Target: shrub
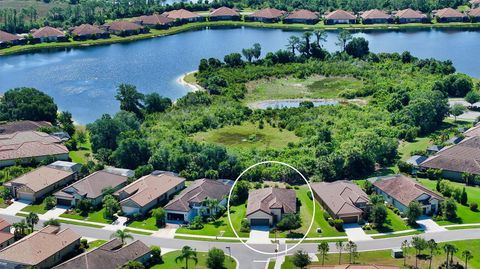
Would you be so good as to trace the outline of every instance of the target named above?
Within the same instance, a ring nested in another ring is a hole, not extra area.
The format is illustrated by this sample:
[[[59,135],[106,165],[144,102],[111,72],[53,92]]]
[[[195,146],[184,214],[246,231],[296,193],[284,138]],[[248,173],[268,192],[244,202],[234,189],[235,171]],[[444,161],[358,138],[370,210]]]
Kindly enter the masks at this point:
[[[329,225],[333,227],[334,225],[334,220],[331,218],[330,218],[327,220]]]
[[[343,226],[344,222],[342,219],[335,219],[334,222],[334,226],[338,231],[342,231],[343,230]]]
[[[329,213],[325,211],[324,210],[323,215],[324,218],[327,222],[330,218],[331,220],[331,217]]]
[[[244,233],[250,232],[250,221],[249,223],[248,219],[244,218],[241,222],[241,226],[240,231],[242,232],[246,232]]]
[[[475,212],[478,211],[478,204],[474,202],[473,201],[470,205],[470,209]]]
[[[49,210],[53,208],[57,205],[57,198],[56,198],[53,196],[47,196],[49,197],[45,198],[45,209]]]
[[[405,173],[409,173],[409,174],[411,173],[413,169],[413,165],[410,164],[403,161],[399,161],[397,164],[398,167],[400,172]]]
[[[203,228],[204,226],[202,222],[202,220],[201,216],[197,216],[189,223],[188,228],[194,230],[198,230]]]

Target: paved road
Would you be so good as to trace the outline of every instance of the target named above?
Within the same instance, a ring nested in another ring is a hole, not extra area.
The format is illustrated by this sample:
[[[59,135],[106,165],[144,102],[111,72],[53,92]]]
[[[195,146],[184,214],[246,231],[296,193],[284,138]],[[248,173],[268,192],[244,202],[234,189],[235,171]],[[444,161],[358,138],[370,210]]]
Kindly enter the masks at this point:
[[[273,255],[265,255],[257,253],[249,249],[240,243],[211,242],[205,241],[170,239],[161,238],[150,236],[132,234],[135,239],[138,239],[148,245],[157,245],[164,248],[175,249],[179,249],[186,245],[188,245],[200,251],[208,251],[210,248],[215,247],[222,249],[227,253],[226,247],[230,247],[232,254],[240,263],[240,269],[261,269],[265,268],[266,260]],[[451,230],[438,232],[427,233],[420,235],[428,240],[433,239],[440,242],[475,239],[480,239],[480,229],[465,229],[463,230]],[[358,251],[363,251],[398,248],[405,239],[410,240],[412,236],[399,237],[362,241],[357,241]],[[86,237],[108,240],[112,232],[104,229],[95,228],[66,224],[62,223],[62,227],[67,227]],[[294,250],[302,249],[310,253],[317,253],[317,244],[310,244],[302,244]],[[254,247],[265,252],[274,252],[276,247],[274,244],[262,244],[260,245],[254,245]],[[22,218],[14,216],[0,214],[1,217],[11,222],[19,222]],[[336,252],[335,244],[331,243],[330,248],[332,252]],[[42,227],[43,223],[41,220],[37,227]],[[280,249],[285,249],[286,245],[281,245]]]

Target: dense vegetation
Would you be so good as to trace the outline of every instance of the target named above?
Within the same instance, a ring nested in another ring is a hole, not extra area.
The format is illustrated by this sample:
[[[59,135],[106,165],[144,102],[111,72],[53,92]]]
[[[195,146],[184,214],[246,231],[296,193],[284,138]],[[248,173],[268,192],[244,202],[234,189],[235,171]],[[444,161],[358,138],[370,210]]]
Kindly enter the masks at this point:
[[[92,23],[102,24],[108,20],[131,17],[183,8],[194,11],[204,11],[222,6],[242,8],[252,8],[273,7],[289,11],[302,8],[314,11],[325,12],[335,9],[340,8],[357,12],[374,8],[392,10],[404,9],[408,7],[426,12],[445,7],[456,7],[469,2],[465,0],[399,0],[395,1],[379,0],[375,1],[365,0],[331,0],[327,1],[313,0],[239,0],[199,1],[195,4],[180,1],[171,5],[165,5],[164,0],[155,0],[151,1],[137,0],[104,1],[99,0],[54,0],[49,4],[53,5],[45,16],[39,16],[39,12],[36,7],[27,5],[21,9],[7,8],[0,8],[0,29],[15,33],[25,32],[31,29],[46,25],[66,28],[84,23]],[[47,3],[51,0],[42,0]],[[62,6],[56,3],[63,3]]]

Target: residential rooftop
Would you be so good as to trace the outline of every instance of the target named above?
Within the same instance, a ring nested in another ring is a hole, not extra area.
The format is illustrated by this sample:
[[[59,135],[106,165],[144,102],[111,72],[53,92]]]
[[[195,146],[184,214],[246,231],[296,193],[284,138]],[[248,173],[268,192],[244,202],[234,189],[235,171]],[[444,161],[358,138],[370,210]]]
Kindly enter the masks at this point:
[[[223,7],[218,8],[211,11],[209,15],[211,17],[215,17],[232,16],[240,16],[239,12],[237,10],[227,7],[223,6]]]
[[[406,9],[400,10],[396,12],[395,16],[399,18],[406,19],[423,19],[427,18],[427,16],[421,12],[416,10],[410,9],[412,8],[408,8]]]
[[[290,13],[286,18],[287,19],[298,19],[313,20],[317,20],[319,17],[317,13],[304,9],[299,9],[301,10],[296,10]]]
[[[452,8],[443,8],[445,9],[441,9],[434,12],[435,16],[441,18],[455,18],[466,17],[464,16],[466,15],[461,12]]]
[[[79,36],[92,35],[103,34],[106,32],[98,26],[89,24],[83,24],[79,26],[73,27],[71,32],[76,35]]]
[[[373,10],[369,10],[362,13],[361,16],[364,19],[389,19],[392,17],[384,11],[376,9],[371,9]]]
[[[62,30],[48,26],[46,26],[34,31],[32,35],[33,35],[34,38],[55,37],[64,37],[65,35],[65,34]]]
[[[45,127],[49,127],[53,126],[49,122],[45,121],[33,121],[25,120],[23,121],[17,121],[9,122],[2,124],[0,124],[0,134],[10,134],[18,132],[31,131],[36,131],[40,128]]]
[[[331,183],[327,182],[312,183],[311,186],[312,190],[317,194],[330,209],[333,213],[337,215],[362,213],[364,211],[355,205],[357,203],[368,203],[369,201],[368,195],[357,185],[351,182],[345,181],[336,181]]]
[[[133,19],[134,22],[140,23],[144,25],[164,25],[172,23],[175,20],[171,18],[170,18],[163,14],[154,14],[146,16],[148,15],[138,17]]]
[[[67,171],[46,166],[42,166],[23,175],[14,179],[6,184],[10,185],[10,184],[14,183],[23,185],[34,192],[37,192],[49,187],[49,186],[53,185],[74,174],[75,173],[71,171]]]
[[[285,15],[287,13],[284,11],[273,8],[266,8],[257,11],[251,14],[250,17],[265,18],[270,19],[274,19],[279,18]]]
[[[193,12],[189,11],[185,9],[178,9],[180,10],[175,10],[169,11],[164,13],[167,17],[175,20],[178,19],[180,20],[185,19],[189,19],[201,17],[200,15]]]
[[[336,10],[329,13],[325,16],[325,19],[330,20],[355,20],[356,18],[356,16],[351,12],[339,9],[340,10]]]
[[[252,190],[249,194],[247,207],[246,214],[247,216],[260,210],[270,215],[271,209],[281,209],[285,213],[296,213],[296,194],[294,190],[279,188],[267,188]]]

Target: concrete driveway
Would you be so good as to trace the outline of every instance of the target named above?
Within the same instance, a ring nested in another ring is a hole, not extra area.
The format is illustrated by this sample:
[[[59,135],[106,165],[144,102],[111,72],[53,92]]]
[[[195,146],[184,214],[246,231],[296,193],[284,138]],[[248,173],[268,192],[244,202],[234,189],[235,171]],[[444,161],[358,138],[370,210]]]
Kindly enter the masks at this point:
[[[31,202],[30,201],[16,200],[18,201],[14,201],[13,204],[12,204],[7,207],[8,208],[0,209],[3,214],[12,215],[14,216],[15,215],[22,210],[22,209],[31,204]]]
[[[67,206],[63,206],[57,205],[56,207],[48,211],[44,214],[39,217],[43,220],[47,220],[52,218],[57,219],[61,214],[65,213],[65,212],[68,208]]]
[[[347,233],[348,240],[355,242],[361,241],[372,240],[372,238],[368,235],[365,232],[361,227],[360,225],[355,223],[356,224],[344,224],[344,227],[343,225],[346,235]]]
[[[426,233],[433,232],[438,232],[447,231],[447,229],[439,225],[429,217],[423,217],[416,221],[419,225],[423,227]]]
[[[248,244],[271,244],[271,239],[270,241],[269,234],[270,228],[267,226],[252,226],[250,231],[249,238],[247,241]]]

